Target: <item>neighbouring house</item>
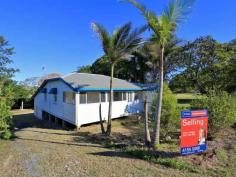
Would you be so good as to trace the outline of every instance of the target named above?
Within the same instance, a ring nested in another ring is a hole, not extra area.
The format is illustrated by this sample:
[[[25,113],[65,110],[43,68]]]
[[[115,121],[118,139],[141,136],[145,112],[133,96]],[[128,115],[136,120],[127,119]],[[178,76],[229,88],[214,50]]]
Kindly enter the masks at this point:
[[[45,80],[33,96],[34,100],[34,115],[40,119],[51,119],[56,122],[66,122],[74,125],[79,128],[82,125],[97,122],[100,120],[99,113],[99,107],[101,103],[101,111],[102,119],[106,120],[108,116],[109,94],[110,77],[102,75],[82,73],[72,73],[61,77]],[[114,78],[113,83],[114,98],[113,101],[112,118],[117,118],[134,114],[140,113],[143,109],[143,101],[134,95],[141,91],[141,87],[136,85],[120,79]]]

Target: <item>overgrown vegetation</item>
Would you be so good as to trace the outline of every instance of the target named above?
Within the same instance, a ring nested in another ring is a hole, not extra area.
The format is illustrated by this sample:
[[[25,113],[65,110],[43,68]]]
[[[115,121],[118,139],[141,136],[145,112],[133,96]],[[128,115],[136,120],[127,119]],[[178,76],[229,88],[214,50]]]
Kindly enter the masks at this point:
[[[182,170],[187,170],[191,172],[197,172],[197,169],[196,169],[190,164],[181,160],[177,160],[176,158],[168,157],[166,157],[152,151],[151,151],[144,149],[129,147],[123,149],[124,152],[137,158],[151,162],[157,164],[163,165],[163,166],[172,168]]]
[[[32,94],[32,90],[24,86],[19,84],[11,79],[18,70],[10,67],[8,65],[12,63],[11,57],[14,53],[13,48],[9,47],[9,43],[3,38],[5,37],[0,36],[0,137],[4,139],[8,139],[11,138],[12,134],[10,131],[11,119],[11,108],[16,100],[19,99],[29,99]]]
[[[229,128],[232,124],[236,122],[236,109],[235,98],[226,92],[212,92],[208,94],[206,98],[202,99],[197,99],[192,102],[191,107],[193,109],[207,109],[209,112],[209,132],[211,136],[214,136],[220,130],[224,128]]]
[[[167,83],[165,83],[164,86],[163,103],[162,107],[161,126],[162,128],[160,133],[162,138],[166,137],[169,133],[177,132],[176,131],[179,127],[179,115],[180,117],[177,100],[175,96],[169,88]],[[158,96],[156,96],[153,101],[152,106],[152,112],[155,112],[156,107],[157,99]]]

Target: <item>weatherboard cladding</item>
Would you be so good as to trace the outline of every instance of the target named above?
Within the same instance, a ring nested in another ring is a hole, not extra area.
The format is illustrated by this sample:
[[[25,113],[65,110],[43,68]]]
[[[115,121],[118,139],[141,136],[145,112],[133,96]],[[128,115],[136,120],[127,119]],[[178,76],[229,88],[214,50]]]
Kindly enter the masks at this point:
[[[94,74],[80,73],[72,73],[61,78],[72,87],[78,91],[82,92],[83,91],[108,91],[110,86],[110,77],[108,76]],[[123,80],[115,78],[113,80],[113,90],[118,91],[137,91],[142,90],[140,87],[128,82],[128,81]]]

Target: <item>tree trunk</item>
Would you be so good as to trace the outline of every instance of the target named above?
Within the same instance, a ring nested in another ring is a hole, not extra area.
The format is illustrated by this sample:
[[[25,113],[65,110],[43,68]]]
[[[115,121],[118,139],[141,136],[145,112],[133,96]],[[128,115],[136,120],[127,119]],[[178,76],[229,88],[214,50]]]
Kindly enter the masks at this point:
[[[162,45],[161,50],[160,60],[159,71],[159,83],[158,98],[156,108],[156,118],[154,127],[153,138],[153,148],[157,148],[157,144],[158,146],[160,142],[160,123],[161,115],[162,105],[163,89],[163,69],[164,53],[164,48]]]
[[[113,82],[114,68],[114,64],[112,64],[111,67],[110,83],[110,92],[109,103],[108,118],[107,128],[106,135],[109,136],[110,136],[111,132],[111,128],[112,114],[112,110],[113,94]]]
[[[144,107],[145,119],[145,145],[149,148],[151,144],[151,140],[150,135],[148,124],[148,109],[147,96],[145,95]]]
[[[99,105],[99,113],[100,123],[102,134],[105,134],[106,133],[103,123],[101,109],[101,102]]]

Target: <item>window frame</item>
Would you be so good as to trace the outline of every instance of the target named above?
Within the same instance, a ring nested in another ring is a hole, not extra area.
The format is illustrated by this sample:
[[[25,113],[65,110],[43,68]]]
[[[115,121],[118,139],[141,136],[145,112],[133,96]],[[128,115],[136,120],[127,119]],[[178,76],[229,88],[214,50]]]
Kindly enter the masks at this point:
[[[79,95],[79,104],[87,104],[87,92],[80,92]],[[82,101],[81,97],[82,95],[85,96],[85,102],[81,103],[81,99]]]
[[[113,102],[123,101],[123,92],[113,92]],[[116,101],[115,97],[116,99],[116,94],[118,94],[118,98]]]
[[[101,103],[100,102],[100,92],[87,92],[87,104]],[[93,97],[93,98],[89,96],[95,96],[97,97]]]
[[[100,92],[100,102],[103,103],[107,102],[106,97],[106,92]],[[102,94],[104,96],[104,100],[102,100]]]
[[[122,92],[122,101],[127,101],[127,92]],[[124,96],[125,96],[125,97],[124,98]]]
[[[76,105],[75,104],[76,95],[75,92],[64,91],[63,94],[63,103],[70,104]],[[68,101],[66,100],[70,100],[70,98],[69,99],[65,97],[69,97],[73,98],[71,100],[73,101]],[[71,94],[73,95],[70,95]]]

